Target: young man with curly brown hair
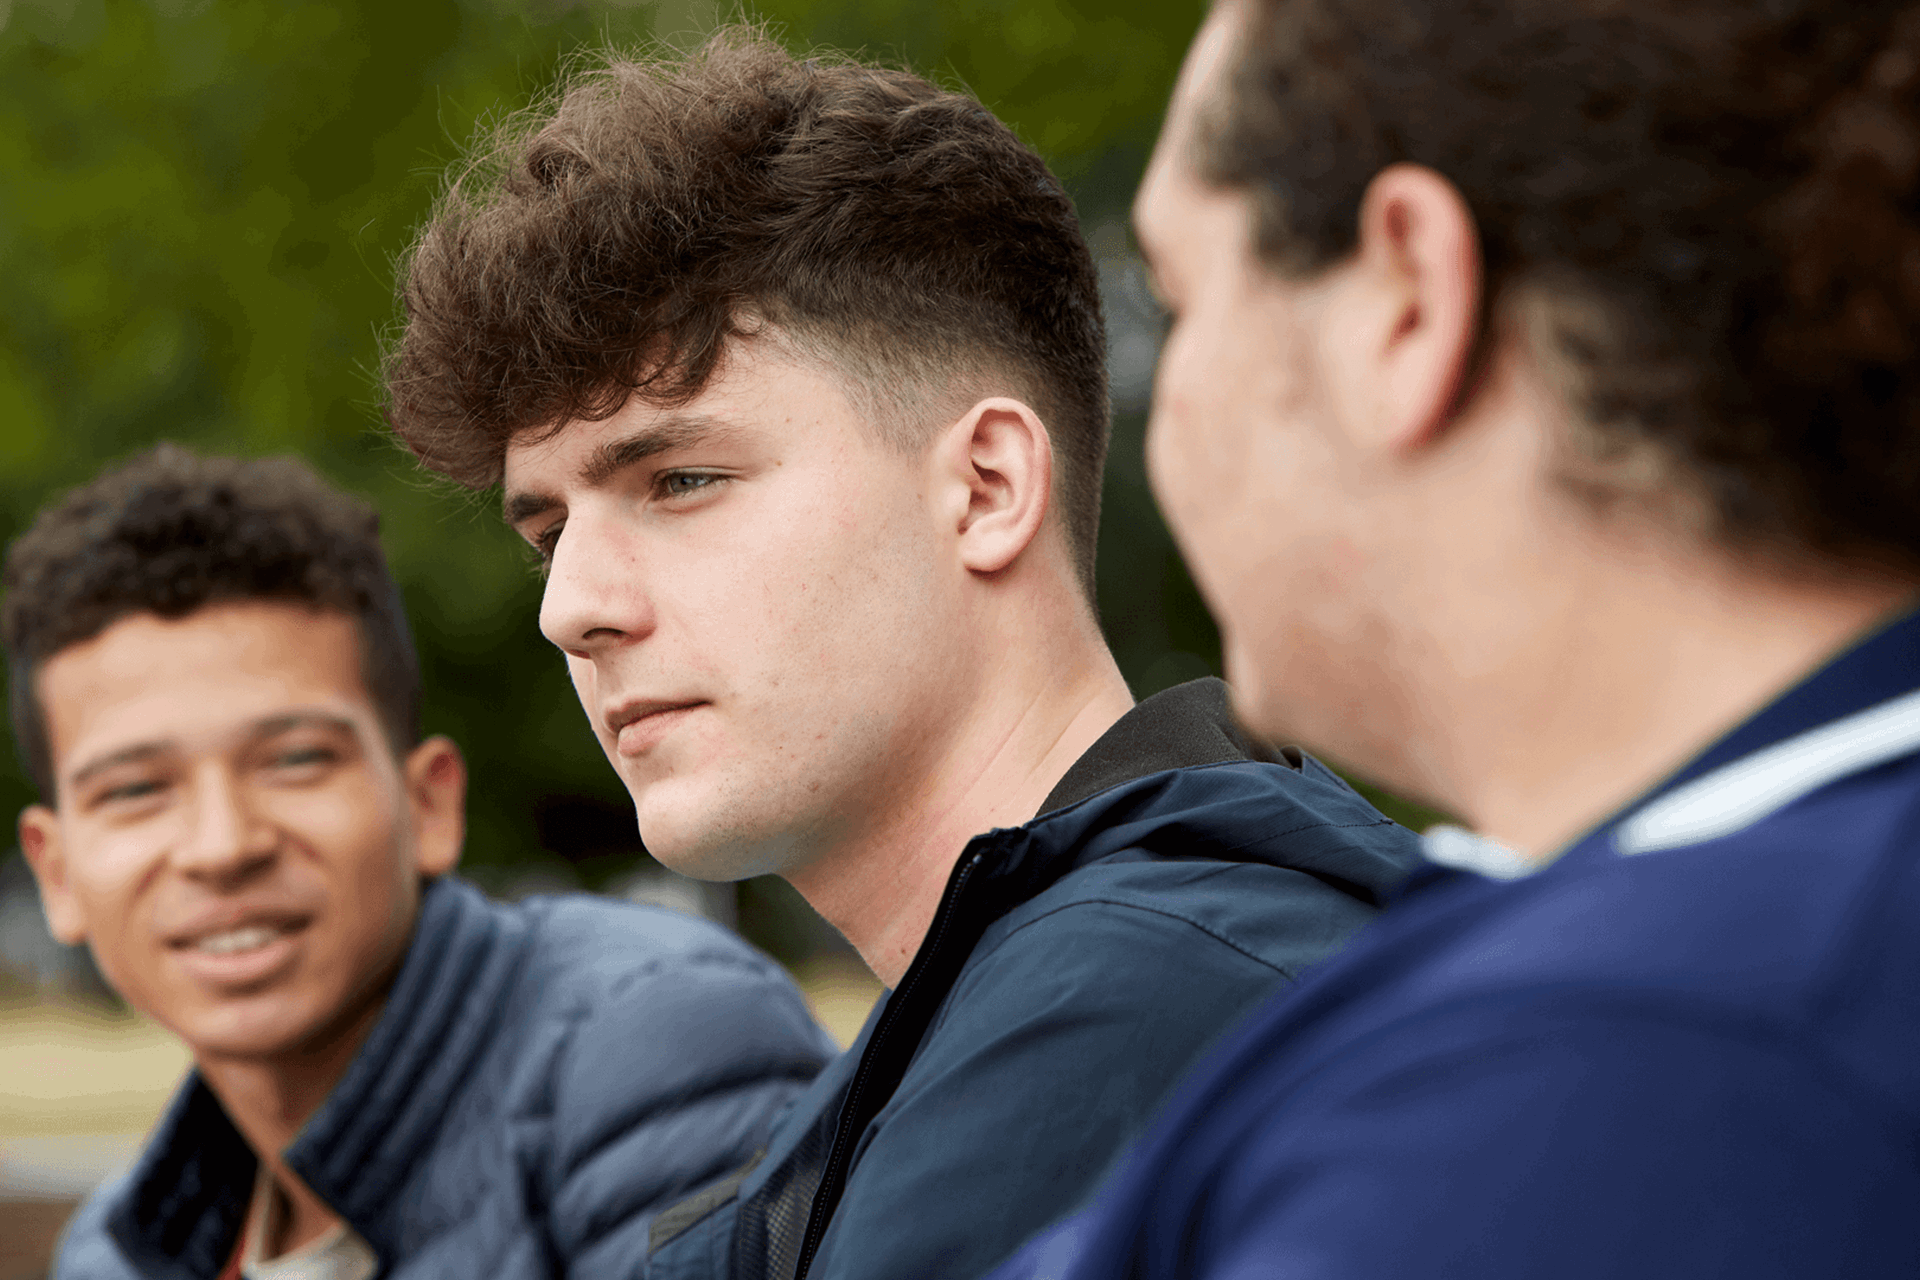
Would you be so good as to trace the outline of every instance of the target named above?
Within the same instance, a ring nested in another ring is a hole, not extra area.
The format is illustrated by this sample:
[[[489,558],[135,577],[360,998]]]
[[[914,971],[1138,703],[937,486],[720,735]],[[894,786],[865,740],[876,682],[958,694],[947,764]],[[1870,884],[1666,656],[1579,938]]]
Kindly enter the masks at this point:
[[[354,1280],[484,1275],[506,1280],[637,1273],[659,1208],[747,1157],[833,1049],[777,966],[717,926],[652,908],[576,895],[495,904],[453,874],[464,832],[465,768],[449,739],[418,736],[419,674],[398,592],[385,567],[374,513],[293,460],[204,457],[164,445],[117,466],[48,506],[7,552],[4,615],[14,733],[43,798],[21,814],[18,830],[55,935],[88,946],[112,987],[189,1047],[195,1067],[131,1171],[93,1194],[67,1229],[54,1274],[74,1280]]]
[[[1912,1277],[1920,1265],[1920,613],[1920,4],[1732,0],[1221,0],[1196,41],[1135,212],[1174,325],[1161,361],[1148,449],[1155,488],[1223,628],[1237,705],[1461,816],[1500,846],[1449,833],[1431,852],[1484,874],[1430,873],[1289,1003],[1264,1009],[1207,1060],[1092,1210],[1038,1241],[999,1280],[1431,1277]]]
[[[545,562],[542,631],[565,655],[589,723],[634,799],[640,835],[662,862],[703,878],[781,874],[851,940],[889,989],[855,1045],[786,1116],[763,1157],[659,1219],[648,1275],[965,1280],[1076,1202],[1194,1054],[1236,1016],[1333,949],[1413,863],[1416,843],[1310,757],[1265,752],[1235,729],[1216,680],[1181,686],[1134,706],[1094,616],[1093,557],[1109,413],[1096,270],[1065,192],[1039,159],[977,102],[912,75],[827,57],[796,60],[768,40],[735,29],[686,59],[609,63],[586,73],[457,180],[405,267],[406,330],[388,366],[393,424],[426,462],[475,486],[503,483],[505,515]]]

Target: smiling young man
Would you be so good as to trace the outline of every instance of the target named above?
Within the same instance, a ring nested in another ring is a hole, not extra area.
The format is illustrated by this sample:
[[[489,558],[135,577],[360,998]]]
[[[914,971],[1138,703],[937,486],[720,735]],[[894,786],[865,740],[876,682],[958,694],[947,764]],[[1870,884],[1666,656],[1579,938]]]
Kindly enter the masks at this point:
[[[165,444],[109,471],[45,509],[7,553],[4,616],[15,736],[45,800],[21,813],[19,833],[54,934],[89,946],[111,986],[188,1045],[195,1069],[131,1173],[95,1193],[70,1226],[54,1274],[75,1279],[364,1280],[369,1277],[634,1275],[643,1262],[649,1220],[665,1201],[740,1162],[832,1051],[777,968],[716,926],[653,909],[575,896],[499,906],[451,875],[463,840],[464,763],[450,740],[417,737],[418,668],[372,512],[293,461],[201,457]]]
[[[1432,842],[1433,858],[1487,873],[1429,872],[1292,1000],[1262,1010],[1208,1058],[1092,1209],[1038,1240],[996,1280],[1353,1280],[1380,1277],[1912,1277],[1920,1268],[1920,613],[1920,4],[1674,0],[1221,0],[1196,40],[1135,213],[1174,320],[1159,370],[1148,449],[1154,487],[1222,625],[1237,705],[1467,819],[1498,846],[1452,832]]]
[[[890,989],[855,1045],[781,1122],[764,1157],[660,1217],[649,1276],[955,1280],[977,1276],[1079,1197],[1192,1056],[1234,1017],[1337,946],[1415,859],[1414,842],[1314,760],[1260,751],[1234,728],[1218,681],[1179,687],[1134,706],[1094,617],[1093,552],[1109,412],[1097,275],[1066,195],[1042,163],[977,102],[910,75],[822,57],[799,61],[752,33],[731,30],[686,60],[611,64],[576,79],[555,107],[462,177],[425,231],[406,268],[407,329],[388,367],[394,425],[427,463],[475,486],[503,482],[506,514],[547,566],[541,629],[564,652],[590,725],[634,798],[639,830],[655,857],[696,877],[783,876],[847,936]]]

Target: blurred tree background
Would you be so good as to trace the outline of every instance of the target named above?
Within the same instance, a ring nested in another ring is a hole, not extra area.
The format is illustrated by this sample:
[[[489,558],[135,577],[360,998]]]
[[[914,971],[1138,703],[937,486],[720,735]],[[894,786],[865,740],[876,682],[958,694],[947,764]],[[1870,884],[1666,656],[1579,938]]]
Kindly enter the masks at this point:
[[[468,868],[495,889],[620,885],[645,866],[625,795],[591,738],[558,658],[534,628],[539,589],[531,564],[483,498],[461,495],[424,477],[382,429],[375,378],[382,332],[394,322],[393,263],[475,130],[538,97],[582,46],[693,42],[724,16],[716,4],[471,0],[0,0],[0,537],[11,539],[47,497],[161,437],[220,452],[298,452],[381,509],[389,555],[412,609],[427,682],[427,727],[461,742],[474,773]],[[827,45],[902,63],[975,93],[1043,154],[1073,191],[1102,265],[1114,335],[1115,435],[1098,580],[1104,623],[1138,696],[1218,668],[1218,640],[1153,507],[1144,479],[1140,440],[1158,328],[1125,232],[1125,215],[1183,52],[1203,11],[1198,0],[758,0],[754,9],[796,46]],[[780,886],[756,883],[741,893],[741,927],[791,961],[823,940]],[[8,748],[0,760],[0,809],[10,815],[32,798]]]

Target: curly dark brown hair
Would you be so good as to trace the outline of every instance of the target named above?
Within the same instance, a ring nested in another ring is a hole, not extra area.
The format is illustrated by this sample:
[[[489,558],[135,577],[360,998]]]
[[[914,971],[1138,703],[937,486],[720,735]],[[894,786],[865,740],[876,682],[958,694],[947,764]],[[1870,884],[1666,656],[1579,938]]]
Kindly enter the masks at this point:
[[[45,507],[6,553],[0,623],[8,660],[10,717],[21,760],[48,804],[58,800],[44,715],[34,678],[48,658],[98,635],[123,617],[143,612],[176,619],[214,603],[256,600],[290,601],[345,614],[356,620],[367,691],[396,754],[403,754],[418,741],[420,671],[399,592],[388,571],[378,536],[378,517],[371,507],[331,486],[293,457],[250,459],[200,455],[165,442],[108,470]]]
[[[1394,162],[1423,163],[1454,182],[1478,222],[1492,318],[1516,317],[1536,337],[1583,419],[1562,477],[1600,501],[1685,492],[1703,533],[1735,551],[1810,564],[1874,563],[1911,572],[1920,559],[1920,3],[1901,0],[1248,0],[1249,22],[1203,137],[1202,174],[1253,198],[1258,252],[1278,274],[1303,276],[1342,260],[1355,246],[1360,201],[1373,175]]]
[[[820,354],[846,377],[882,438],[904,448],[925,442],[955,395],[1010,394],[1032,405],[1045,421],[1057,452],[1055,495],[1077,572],[1089,593],[1109,418],[1104,332],[1096,269],[1068,195],[1039,158],[977,101],[911,74],[832,57],[797,59],[754,28],[729,27],[690,57],[644,60],[607,57],[570,78],[554,106],[511,123],[455,178],[405,261],[401,291],[406,323],[385,365],[390,422],[424,464],[474,488],[498,483],[510,439],[612,415],[634,394],[664,406],[684,403],[701,392],[730,342],[766,323]]]

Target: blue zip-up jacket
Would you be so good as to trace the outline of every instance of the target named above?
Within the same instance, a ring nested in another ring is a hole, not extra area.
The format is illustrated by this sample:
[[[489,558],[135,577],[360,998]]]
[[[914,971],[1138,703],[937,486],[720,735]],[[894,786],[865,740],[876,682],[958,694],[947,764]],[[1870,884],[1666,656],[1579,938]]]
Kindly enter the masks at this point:
[[[1031,1244],[995,1280],[1401,1280],[1405,1277],[1803,1280],[1816,1275],[1871,1280],[1920,1274],[1920,618],[1907,617],[1837,658],[1538,873],[1506,884],[1456,872],[1426,872],[1371,930],[1289,1002],[1264,1008],[1206,1060],[1092,1208]]]
[[[1418,842],[1311,758],[1262,763],[1232,725],[1220,682],[1203,680],[1148,699],[1123,718],[1074,765],[1030,824],[975,837],[960,855],[924,942],[897,989],[883,998],[851,1052],[827,1069],[779,1125],[767,1153],[747,1170],[660,1215],[650,1280],[973,1280],[1082,1198],[1197,1053],[1244,1012],[1324,956],[1372,914],[1376,900],[1419,862]]]
[[[735,1166],[766,1140],[770,1118],[803,1088],[835,1050],[779,967],[718,926],[659,909],[578,895],[496,904],[465,882],[445,877],[429,885],[407,954],[381,1016],[341,1080],[284,1155],[290,1168],[370,1243],[393,1280],[566,1277],[618,1280],[641,1273],[649,1221],[661,1204]],[[94,1193],[69,1225],[53,1272],[58,1280],[214,1280],[233,1251],[255,1181],[256,1159],[199,1076],[191,1074],[131,1172]]]

